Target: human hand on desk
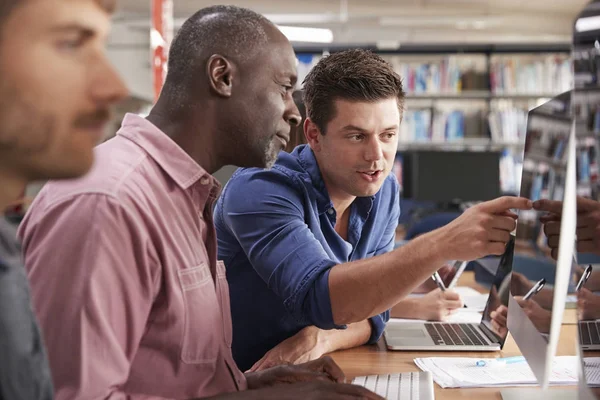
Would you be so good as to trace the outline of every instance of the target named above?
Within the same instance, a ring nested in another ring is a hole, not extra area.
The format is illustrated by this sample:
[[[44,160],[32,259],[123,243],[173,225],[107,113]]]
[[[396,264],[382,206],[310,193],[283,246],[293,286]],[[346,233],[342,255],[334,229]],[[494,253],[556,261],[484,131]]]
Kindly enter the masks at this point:
[[[326,356],[309,362],[297,365],[280,365],[273,367],[245,373],[249,389],[254,389],[271,386],[283,383],[306,382],[317,380],[322,381],[341,382],[345,382],[345,375],[336,363],[328,356]]]
[[[463,303],[457,293],[451,290],[443,292],[438,288],[418,299],[417,299],[419,319],[434,321],[440,321],[445,317],[449,315],[456,310],[463,307]]]
[[[326,332],[314,326],[308,326],[293,336],[285,340],[266,353],[263,357],[252,366],[249,372],[261,371],[274,366],[285,364],[299,364],[317,359],[326,353],[330,351],[327,347],[325,338]]]

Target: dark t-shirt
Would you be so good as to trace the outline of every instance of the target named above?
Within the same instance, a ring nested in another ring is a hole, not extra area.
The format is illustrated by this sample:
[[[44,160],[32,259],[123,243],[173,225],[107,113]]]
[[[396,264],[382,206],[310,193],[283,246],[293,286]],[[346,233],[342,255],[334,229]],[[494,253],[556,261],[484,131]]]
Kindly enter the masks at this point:
[[[20,250],[16,240],[16,230],[0,216],[0,400],[51,400],[53,396],[52,380],[42,339],[31,305],[29,289],[25,271],[21,261]]]

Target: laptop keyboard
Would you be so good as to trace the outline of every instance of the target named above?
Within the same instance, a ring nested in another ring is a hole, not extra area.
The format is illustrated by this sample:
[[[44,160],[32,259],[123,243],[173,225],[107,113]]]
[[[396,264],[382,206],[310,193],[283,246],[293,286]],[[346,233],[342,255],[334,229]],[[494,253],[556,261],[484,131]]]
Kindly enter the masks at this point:
[[[436,345],[487,345],[487,343],[478,331],[470,324],[430,323],[426,323],[425,326],[429,334]]]
[[[580,340],[582,345],[600,345],[600,324],[595,321],[583,321],[579,323]]]
[[[429,398],[428,393],[420,393],[421,380],[426,377],[419,372],[407,372],[407,373],[364,376],[355,378],[352,383],[366,388],[383,397],[388,400],[416,400]]]

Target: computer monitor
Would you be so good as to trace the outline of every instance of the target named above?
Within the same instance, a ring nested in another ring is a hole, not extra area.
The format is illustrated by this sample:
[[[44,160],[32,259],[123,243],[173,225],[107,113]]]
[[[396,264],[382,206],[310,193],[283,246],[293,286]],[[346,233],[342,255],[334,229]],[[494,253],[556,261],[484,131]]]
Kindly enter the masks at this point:
[[[485,201],[494,199],[500,196],[500,153],[492,151],[470,152],[414,150],[402,152],[403,162],[403,197],[419,201],[448,202],[460,202]]]
[[[577,195],[593,201],[600,200],[600,187],[598,167],[600,124],[600,1],[592,2],[579,14],[574,23],[573,46],[574,86],[572,106],[577,140]],[[600,269],[583,265],[577,267],[576,276],[580,282],[578,292],[578,342],[582,368],[580,378],[579,399],[600,399],[600,388],[591,381],[599,382],[592,376],[600,374],[600,363],[596,362],[592,357],[600,357],[600,296]],[[577,212],[582,215],[586,212],[585,207],[579,207]],[[600,249],[595,249],[594,254],[600,254]]]
[[[553,358],[556,351],[571,271],[575,231],[575,215],[574,200],[566,203],[570,208],[563,211],[558,259],[553,259],[540,219],[545,213],[533,210],[519,212],[508,311],[508,328],[544,391],[548,386]],[[527,127],[520,195],[535,200],[546,199],[566,201],[565,193],[575,189],[575,169],[573,157],[574,148],[572,140],[573,127],[570,109],[571,96],[568,91],[529,111]],[[570,237],[571,241],[567,246],[563,242]]]

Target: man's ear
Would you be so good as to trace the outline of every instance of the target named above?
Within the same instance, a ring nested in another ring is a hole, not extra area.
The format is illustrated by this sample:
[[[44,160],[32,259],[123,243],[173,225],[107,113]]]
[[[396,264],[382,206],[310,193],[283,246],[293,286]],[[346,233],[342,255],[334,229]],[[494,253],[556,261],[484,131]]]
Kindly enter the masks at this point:
[[[209,59],[207,63],[207,71],[210,88],[219,96],[229,98],[232,93],[232,84],[235,72],[235,68],[231,62],[225,57],[214,53]]]
[[[318,152],[321,150],[321,144],[322,136],[321,132],[319,128],[310,118],[306,118],[303,125],[305,137],[307,142],[313,151]]]

